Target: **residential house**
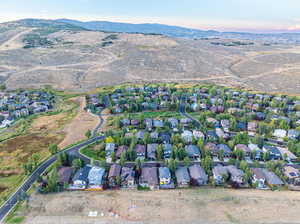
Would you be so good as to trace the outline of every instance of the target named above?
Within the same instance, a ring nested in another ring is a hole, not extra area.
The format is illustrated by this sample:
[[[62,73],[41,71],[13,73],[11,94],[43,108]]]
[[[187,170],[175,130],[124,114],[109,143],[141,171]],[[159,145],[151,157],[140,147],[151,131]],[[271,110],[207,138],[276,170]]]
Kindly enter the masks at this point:
[[[263,171],[265,175],[267,184],[272,187],[279,186],[283,186],[284,184],[280,178],[274,173],[265,169]]]
[[[218,152],[223,151],[223,156],[226,157],[231,157],[232,153],[232,151],[229,147],[228,145],[224,144],[218,144],[217,146],[217,150]]]
[[[150,160],[155,161],[156,159],[156,153],[158,146],[158,144],[148,144],[147,147],[147,159]]]
[[[166,144],[170,143],[171,139],[171,137],[169,133],[167,132],[163,132],[159,133],[159,138],[162,143]]]
[[[72,182],[73,182],[71,186],[70,185],[70,189],[85,189],[87,185],[88,181],[88,176],[91,169],[91,166],[86,165],[78,170],[77,171],[74,176]]]
[[[171,128],[173,129],[178,127],[178,123],[179,123],[177,119],[175,118],[168,118],[168,122],[169,122]]]
[[[146,155],[146,147],[143,145],[137,144],[135,147],[135,151],[137,158],[145,159]]]
[[[120,146],[117,148],[116,154],[116,158],[120,159],[121,156],[124,151],[125,153],[128,149],[128,146],[124,145]]]
[[[141,140],[144,139],[145,133],[145,132],[140,130],[140,132],[139,130],[136,134],[136,138]]]
[[[74,169],[71,167],[61,167],[60,169],[59,167],[58,174],[58,183],[62,186],[66,185],[64,184],[69,184],[71,179],[72,173],[73,175]]]
[[[222,119],[224,120],[221,120],[221,125],[223,128],[225,132],[229,132],[230,126],[230,121],[226,119]]]
[[[191,143],[193,139],[193,133],[192,132],[188,130],[184,130],[182,134],[181,135],[182,139],[187,143]]]
[[[294,129],[290,129],[289,131],[288,129],[288,134],[287,135],[289,139],[294,140],[298,140],[300,135],[300,132],[299,131]]]
[[[90,170],[88,174],[88,189],[91,190],[103,190],[104,180],[105,169],[100,167],[94,166],[90,169]]]
[[[106,154],[106,158],[107,162],[111,162],[111,155],[115,150],[115,144],[113,143],[107,143],[105,149]]]
[[[154,120],[153,121],[153,126],[156,128],[163,128],[164,126],[164,124],[162,120],[158,120],[156,119]]]
[[[208,176],[205,172],[203,168],[199,165],[197,164],[195,164],[191,166],[190,165],[189,170],[191,180],[191,184],[196,186],[205,185],[207,184],[208,180]]]
[[[197,130],[193,130],[193,135],[196,140],[200,139],[204,139],[205,137],[205,136],[202,132]]]
[[[143,187],[147,187],[151,189],[151,190],[158,189],[159,185],[158,182],[157,167],[143,167],[142,169],[142,173],[139,180],[139,185]]]
[[[226,167],[225,167],[221,165],[216,165],[218,166],[213,167],[212,171],[213,173],[213,178],[216,184],[217,185],[221,185],[225,183],[229,175],[227,170]]]
[[[284,147],[277,147],[277,149],[281,152],[279,153],[283,156],[281,157],[284,158],[288,161],[292,162],[296,162],[298,159],[298,157],[290,151],[289,152],[288,148]]]
[[[273,135],[275,137],[279,139],[280,140],[281,140],[286,137],[287,133],[287,131],[283,129],[275,129]]]
[[[147,129],[151,130],[153,126],[153,122],[152,119],[148,118],[144,119],[144,124],[145,124]]]
[[[263,147],[263,151],[266,152],[270,153],[269,154],[269,159],[274,160],[278,160],[282,158],[282,156],[278,148],[274,146],[264,145]]]
[[[122,167],[121,174],[121,187],[124,188],[129,188],[131,189],[136,187],[135,176],[135,172],[134,168],[128,167]]]
[[[265,189],[266,187],[266,177],[265,175],[264,168],[251,168],[252,173],[253,173],[251,181],[256,184],[258,189]]]
[[[204,149],[208,151],[213,155],[216,156],[218,155],[218,150],[219,152],[217,145],[215,143],[209,142],[207,144],[206,142]]]
[[[199,160],[200,158],[200,152],[199,148],[195,145],[186,145],[185,147],[185,151],[186,151],[189,157],[190,158],[194,160]]]
[[[237,166],[229,165],[227,166],[226,167],[227,171],[228,171],[231,184],[236,187],[240,187],[244,182],[243,180],[244,176],[244,172],[236,167]]]
[[[239,144],[235,145],[234,151],[235,150],[243,151],[245,156],[250,156],[251,152],[250,148],[246,145],[244,144]]]
[[[218,137],[219,138],[227,140],[231,137],[220,128],[216,128],[215,131],[215,132]]]
[[[176,169],[175,174],[177,181],[177,185],[180,189],[181,188],[189,187],[190,181],[190,176],[188,172],[188,169],[185,167],[180,167]]]
[[[108,177],[108,181],[109,187],[116,187],[120,185],[121,181],[120,175],[121,171],[121,166],[117,164],[112,164],[109,171]]]
[[[250,121],[252,122],[248,122],[247,128],[248,132],[249,132],[252,133],[250,132],[255,133],[256,132],[258,127],[258,123],[255,121]]]
[[[299,169],[297,169],[292,166],[291,166],[288,165],[283,167],[283,172],[285,176],[287,179],[287,183],[290,184],[300,186],[300,173]]]
[[[168,189],[173,188],[175,187],[171,177],[171,173],[168,167],[159,167],[159,180],[160,188],[164,189]]]
[[[255,157],[254,159],[258,160],[262,159],[263,151],[263,150],[259,148],[257,144],[250,143],[249,145],[248,143],[248,147],[251,151],[252,152],[256,152]]]
[[[170,144],[163,144],[163,155],[164,159],[169,159],[171,155],[172,149],[172,145]]]

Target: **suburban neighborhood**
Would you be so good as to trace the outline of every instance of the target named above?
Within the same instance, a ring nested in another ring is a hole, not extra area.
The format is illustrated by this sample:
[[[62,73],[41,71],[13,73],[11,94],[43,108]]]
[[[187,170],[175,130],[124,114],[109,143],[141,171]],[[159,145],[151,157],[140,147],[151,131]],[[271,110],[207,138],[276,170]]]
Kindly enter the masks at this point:
[[[54,100],[54,96],[48,92],[42,91],[20,91],[16,92],[0,92],[0,128],[5,128],[10,126],[18,119],[27,117],[30,115],[49,111],[53,106]]]
[[[41,192],[47,192],[61,190],[76,190],[99,191],[107,189],[132,189],[147,190],[183,188],[201,186],[219,186],[236,188],[277,189],[300,190],[300,184],[299,160],[300,152],[299,140],[300,134],[300,102],[297,98],[283,95],[278,96],[266,94],[250,92],[215,86],[203,86],[188,88],[177,88],[151,84],[149,85],[117,88],[110,92],[88,95],[86,96],[88,103],[86,110],[99,115],[104,110],[110,111],[109,127],[101,133],[102,139],[83,148],[80,152],[83,157],[88,159],[88,163],[78,158],[72,158],[68,155],[60,155],[55,173],[51,172],[41,178]],[[59,187],[50,186],[54,179]]]

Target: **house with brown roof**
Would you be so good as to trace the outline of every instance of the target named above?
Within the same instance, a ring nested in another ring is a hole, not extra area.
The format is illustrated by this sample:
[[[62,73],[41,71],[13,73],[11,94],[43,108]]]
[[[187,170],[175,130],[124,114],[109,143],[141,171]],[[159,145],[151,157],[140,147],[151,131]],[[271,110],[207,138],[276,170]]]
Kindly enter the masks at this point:
[[[74,169],[71,167],[61,167],[60,169],[59,167],[58,174],[58,183],[62,186],[66,185],[64,184],[69,184],[71,179],[72,173],[73,175]]]
[[[120,158],[122,153],[127,151],[128,150],[128,146],[124,145],[120,146],[117,148],[116,154],[116,158]]]
[[[109,171],[108,178],[108,183],[109,187],[115,187],[119,186],[119,185],[121,181],[120,176],[121,170],[121,166],[117,164],[112,164]]]
[[[143,167],[142,169],[142,173],[139,179],[139,185],[142,187],[147,187],[151,189],[151,190],[158,189],[159,187],[157,171],[157,167]]]
[[[137,158],[140,158],[145,159],[146,153],[146,147],[143,145],[138,144],[135,146],[135,150]]]

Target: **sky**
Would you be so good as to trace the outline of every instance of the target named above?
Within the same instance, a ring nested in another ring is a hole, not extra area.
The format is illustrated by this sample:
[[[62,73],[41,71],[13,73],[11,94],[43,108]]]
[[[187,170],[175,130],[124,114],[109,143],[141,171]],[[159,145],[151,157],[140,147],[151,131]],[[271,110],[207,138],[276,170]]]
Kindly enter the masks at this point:
[[[139,23],[158,23],[171,25],[175,25],[205,30],[212,29],[222,31],[272,32],[278,32],[287,31],[291,32],[300,31],[300,0],[2,0],[0,7],[0,22],[4,22],[9,21],[26,18],[32,18],[55,19],[63,18],[74,19],[84,21],[97,20],[104,21]]]

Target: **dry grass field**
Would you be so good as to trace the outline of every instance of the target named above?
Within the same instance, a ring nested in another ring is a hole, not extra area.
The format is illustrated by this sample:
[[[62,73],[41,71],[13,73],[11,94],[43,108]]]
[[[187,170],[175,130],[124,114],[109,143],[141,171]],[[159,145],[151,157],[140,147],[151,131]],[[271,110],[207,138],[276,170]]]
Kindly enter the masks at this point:
[[[206,224],[217,223],[249,223],[253,224],[264,223],[300,223],[300,216],[299,212],[300,206],[300,192],[282,191],[273,192],[271,191],[247,190],[196,188],[197,189],[157,191],[116,191],[94,192],[66,192],[57,194],[43,195],[35,194],[32,196],[26,209],[18,214],[27,216],[24,223],[31,224],[44,224],[48,223],[65,224],[74,223],[78,224],[97,223],[188,223]],[[97,211],[97,217],[89,217],[89,213]]]
[[[103,47],[103,40],[112,34],[92,31],[71,31],[63,30],[46,35],[48,39],[54,43],[51,47],[39,47],[24,49],[22,41],[25,35],[33,33],[36,28],[30,27],[17,26],[16,28],[0,33],[0,81],[4,82],[9,89],[13,89],[21,87],[40,87],[46,85],[51,85],[55,88],[59,89],[77,91],[85,91],[104,86],[130,82],[134,83],[149,82],[164,82],[199,83],[207,82],[233,86],[239,86],[267,92],[282,92],[300,94],[300,47],[294,44],[281,44],[267,45],[262,41],[254,41],[254,45],[236,46],[211,45],[212,40],[177,39],[156,35],[130,34],[115,34],[118,38],[112,40],[113,44]],[[229,42],[233,40],[220,39],[219,42]]]
[[[85,98],[79,97],[80,98],[67,100],[63,102],[64,110],[60,113],[54,115],[44,116],[39,116],[31,121],[32,120],[25,122],[24,129],[20,135],[9,139],[0,143],[0,198],[5,199],[10,192],[17,187],[24,177],[23,169],[23,165],[32,154],[38,152],[42,161],[50,155],[48,148],[50,144],[57,143],[62,148],[75,143],[85,138],[84,134],[89,129],[91,129],[97,125],[99,121],[97,117],[84,112]],[[10,133],[15,133],[19,127],[17,125],[9,129]],[[0,135],[10,136],[5,132],[0,134]]]

